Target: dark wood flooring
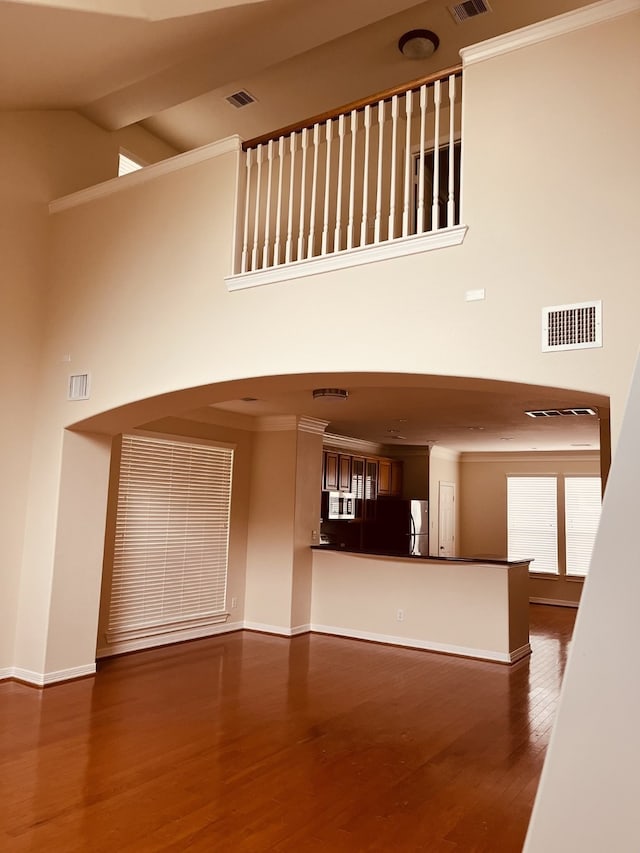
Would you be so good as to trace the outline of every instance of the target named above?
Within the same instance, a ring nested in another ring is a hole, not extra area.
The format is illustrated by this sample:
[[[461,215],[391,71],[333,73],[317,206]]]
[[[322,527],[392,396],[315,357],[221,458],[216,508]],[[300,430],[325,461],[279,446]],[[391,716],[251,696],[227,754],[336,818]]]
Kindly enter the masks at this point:
[[[521,850],[556,707],[576,611],[533,604],[531,608],[533,656],[511,667],[319,635],[304,635],[291,640],[244,632],[102,661],[97,677],[38,690],[12,682],[0,683],[0,851],[41,851],[142,853],[146,851],[350,851],[508,852]]]

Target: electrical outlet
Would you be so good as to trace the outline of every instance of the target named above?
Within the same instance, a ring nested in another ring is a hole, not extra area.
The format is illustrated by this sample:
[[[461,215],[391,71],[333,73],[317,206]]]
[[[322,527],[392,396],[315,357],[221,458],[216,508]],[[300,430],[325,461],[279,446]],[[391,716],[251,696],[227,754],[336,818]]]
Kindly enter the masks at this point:
[[[237,599],[236,597],[232,597],[231,600],[231,609],[236,609],[237,607]]]
[[[397,621],[401,622],[404,621],[404,610],[402,609],[398,609],[396,619],[397,617]]]

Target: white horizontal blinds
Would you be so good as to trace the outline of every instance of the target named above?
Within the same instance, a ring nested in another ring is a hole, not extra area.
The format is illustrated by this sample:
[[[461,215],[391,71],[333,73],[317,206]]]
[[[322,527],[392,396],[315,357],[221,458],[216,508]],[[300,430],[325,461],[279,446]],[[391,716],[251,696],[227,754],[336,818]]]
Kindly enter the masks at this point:
[[[565,517],[566,539],[566,571],[568,575],[586,576],[588,570],[601,512],[601,481],[599,477],[566,477],[565,482]]]
[[[230,504],[233,449],[136,436],[123,436],[110,610],[107,638],[109,642],[156,635],[185,628],[205,626],[225,609]]]
[[[558,573],[557,488],[557,477],[522,477],[508,476],[507,481],[507,515],[508,559],[533,559],[530,570],[536,572]]]

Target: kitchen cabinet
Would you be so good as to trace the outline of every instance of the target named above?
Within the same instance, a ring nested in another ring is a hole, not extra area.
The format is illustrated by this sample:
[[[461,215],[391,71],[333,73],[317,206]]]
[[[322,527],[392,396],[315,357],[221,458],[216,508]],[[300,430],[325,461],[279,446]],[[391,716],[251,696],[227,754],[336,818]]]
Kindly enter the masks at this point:
[[[378,460],[378,494],[382,496],[402,497],[402,462],[397,460],[385,459]]]
[[[338,491],[350,492],[352,484],[352,459],[351,455],[339,454],[338,475]]]
[[[324,451],[323,456],[323,468],[322,489],[330,491],[337,491],[339,479],[339,453],[331,451]]]
[[[391,465],[391,488],[390,495],[394,497],[402,497],[403,475],[403,462],[396,460],[392,460]]]
[[[362,500],[364,496],[365,466],[365,461],[364,457],[353,456],[352,458],[351,471],[351,491],[356,499]]]

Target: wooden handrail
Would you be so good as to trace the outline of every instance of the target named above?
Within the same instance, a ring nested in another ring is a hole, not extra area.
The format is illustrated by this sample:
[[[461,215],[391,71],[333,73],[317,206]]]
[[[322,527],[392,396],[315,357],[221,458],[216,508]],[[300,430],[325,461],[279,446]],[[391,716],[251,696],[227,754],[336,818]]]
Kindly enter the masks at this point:
[[[260,136],[244,141],[242,147],[244,152],[259,145],[302,130],[337,118],[341,115],[350,113],[354,110],[359,111],[370,105],[376,104],[381,100],[385,101],[390,100],[393,96],[403,94],[408,91],[416,89],[453,75],[459,76],[462,72],[462,65],[459,64],[383,91],[375,95],[355,101],[330,111],[325,112]]]

